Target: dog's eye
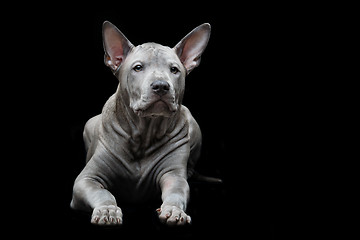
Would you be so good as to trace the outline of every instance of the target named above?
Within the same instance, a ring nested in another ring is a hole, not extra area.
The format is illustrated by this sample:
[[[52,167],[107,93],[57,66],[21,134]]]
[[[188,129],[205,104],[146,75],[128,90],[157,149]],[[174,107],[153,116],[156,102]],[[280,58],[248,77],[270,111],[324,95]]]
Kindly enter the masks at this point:
[[[142,70],[143,68],[143,66],[139,64],[134,67],[133,68],[134,71],[138,72]]]
[[[171,67],[170,69],[171,73],[175,74],[179,72],[179,69],[176,67]]]

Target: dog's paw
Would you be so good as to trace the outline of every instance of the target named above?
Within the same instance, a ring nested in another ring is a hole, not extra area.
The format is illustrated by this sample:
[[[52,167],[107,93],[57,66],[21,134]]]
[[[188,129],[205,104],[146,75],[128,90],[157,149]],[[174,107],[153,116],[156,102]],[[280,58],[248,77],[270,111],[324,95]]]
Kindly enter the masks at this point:
[[[121,225],[122,223],[122,216],[123,216],[122,212],[120,208],[114,205],[104,205],[106,206],[102,206],[94,208],[91,219],[91,223],[93,224],[102,225]]]
[[[184,211],[179,208],[175,206],[170,206],[166,205],[159,208],[155,211],[157,211],[159,215],[159,218],[161,222],[171,226],[174,225],[185,225],[186,223],[190,224],[191,222],[191,217],[184,212]]]

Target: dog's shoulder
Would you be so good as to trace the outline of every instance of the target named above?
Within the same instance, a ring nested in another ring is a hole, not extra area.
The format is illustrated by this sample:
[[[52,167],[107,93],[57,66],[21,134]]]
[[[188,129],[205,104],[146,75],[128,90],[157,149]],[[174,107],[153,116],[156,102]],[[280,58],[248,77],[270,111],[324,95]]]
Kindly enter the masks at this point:
[[[105,116],[112,115],[116,110],[116,93],[115,93],[107,100],[102,109],[102,115]]]
[[[183,117],[190,123],[195,120],[189,109],[186,106],[182,105],[181,106],[181,113],[182,117]]]

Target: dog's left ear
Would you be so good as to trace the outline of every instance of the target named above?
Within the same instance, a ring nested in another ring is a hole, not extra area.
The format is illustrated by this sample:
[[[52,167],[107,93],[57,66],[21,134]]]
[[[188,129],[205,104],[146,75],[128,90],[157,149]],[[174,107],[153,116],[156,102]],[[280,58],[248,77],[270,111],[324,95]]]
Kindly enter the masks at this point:
[[[129,52],[133,46],[130,42],[116,26],[106,20],[103,24],[103,45],[105,53],[104,60],[106,66],[110,67],[110,68],[114,74],[124,60]]]
[[[209,40],[211,31],[211,27],[209,23],[204,23],[193,30],[182,39],[174,48],[175,51],[181,61],[187,70],[187,73],[189,73],[196,67],[200,64],[201,55],[205,49]]]

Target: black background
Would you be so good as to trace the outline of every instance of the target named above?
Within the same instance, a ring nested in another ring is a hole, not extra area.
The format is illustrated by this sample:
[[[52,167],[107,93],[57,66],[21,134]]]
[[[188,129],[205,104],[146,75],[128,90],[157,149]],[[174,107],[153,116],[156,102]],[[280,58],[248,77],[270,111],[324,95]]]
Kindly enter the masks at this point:
[[[291,100],[299,73],[292,71],[294,62],[290,56],[296,54],[300,47],[295,42],[299,41],[296,31],[298,27],[291,17],[294,11],[291,7],[285,12],[275,5],[262,5],[210,6],[195,6],[180,3],[157,9],[156,3],[135,3],[127,5],[102,3],[87,7],[55,5],[43,12],[30,14],[17,26],[10,28],[18,34],[14,43],[21,50],[14,60],[23,67],[21,73],[15,68],[14,72],[21,87],[17,95],[25,108],[14,109],[21,112],[19,132],[23,137],[26,155],[22,170],[27,174],[16,173],[25,176],[21,203],[31,205],[34,210],[26,213],[32,232],[53,236],[80,236],[84,234],[96,238],[148,237],[171,238],[219,237],[234,236],[245,239],[273,239],[281,228],[280,206],[286,206],[288,186],[283,183],[287,175],[291,175],[291,167],[287,168],[287,159],[295,144],[290,136],[294,132],[292,122],[297,116],[291,111],[296,103]],[[197,25],[207,22],[212,25],[212,33],[200,65],[186,78],[186,90],[183,102],[190,110],[202,129],[203,137],[203,150],[197,169],[202,174],[222,178],[223,184],[207,184],[190,181],[191,197],[188,212],[192,217],[193,225],[182,228],[167,228],[158,223],[155,211],[160,203],[150,203],[146,206],[124,206],[124,227],[113,229],[96,227],[90,224],[90,216],[72,211],[69,206],[71,199],[73,181],[85,165],[85,154],[82,141],[83,126],[90,117],[100,113],[105,102],[116,90],[117,80],[103,63],[103,51],[101,35],[102,22],[108,20],[119,28],[134,45],[152,41],[172,47]],[[295,81],[289,82],[290,71]],[[23,193],[26,189],[31,190],[31,195]]]

